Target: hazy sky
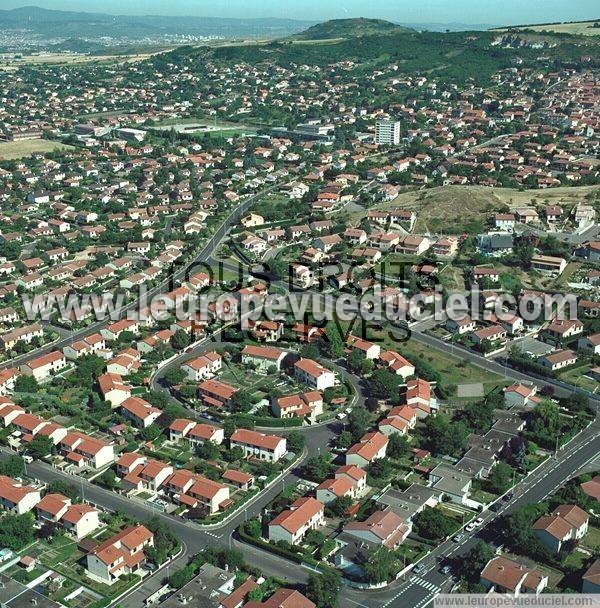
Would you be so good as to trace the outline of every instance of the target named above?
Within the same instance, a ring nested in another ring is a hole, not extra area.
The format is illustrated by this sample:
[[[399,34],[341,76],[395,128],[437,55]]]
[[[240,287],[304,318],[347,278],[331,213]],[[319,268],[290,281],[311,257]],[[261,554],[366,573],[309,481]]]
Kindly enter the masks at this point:
[[[9,0],[0,0],[0,8],[13,8],[26,5],[36,5],[44,8],[125,14],[193,15],[248,18],[255,17],[280,17],[296,19],[315,20],[361,16],[382,18],[404,23],[419,22],[489,24],[511,24],[557,21],[595,19],[600,17],[600,0],[126,0]]]

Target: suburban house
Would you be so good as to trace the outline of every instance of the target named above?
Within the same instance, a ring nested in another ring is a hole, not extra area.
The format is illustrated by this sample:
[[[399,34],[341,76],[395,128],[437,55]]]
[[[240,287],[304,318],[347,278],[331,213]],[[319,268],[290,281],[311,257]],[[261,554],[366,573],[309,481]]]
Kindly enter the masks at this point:
[[[567,367],[576,363],[577,359],[577,356],[575,352],[567,349],[568,350],[560,350],[541,357],[537,360],[539,364],[554,371]]]
[[[110,402],[113,408],[119,407],[124,401],[131,397],[131,388],[127,385],[123,383],[121,376],[113,373],[107,373],[99,376],[98,381],[100,391],[106,401]]]
[[[431,410],[437,408],[437,401],[432,392],[430,383],[420,378],[416,379],[407,380],[406,386],[402,395],[403,403],[415,409],[416,416],[420,419],[428,416],[431,412]]]
[[[230,405],[232,397],[239,389],[231,386],[228,384],[215,379],[206,379],[198,386],[199,392],[205,404],[218,408],[221,408]]]
[[[99,515],[99,511],[95,508],[85,504],[71,504],[71,499],[56,493],[50,493],[45,495],[35,507],[38,521],[43,524],[47,523],[61,527],[69,534],[78,540],[90,534],[100,526]]]
[[[314,423],[318,417],[323,413],[323,399],[321,393],[317,391],[308,391],[310,392],[299,393],[292,395],[273,398],[271,407],[275,416],[282,419],[296,417],[308,419]]]
[[[246,365],[250,364],[255,366],[255,369],[264,373],[268,372],[272,367],[279,371],[284,360],[288,353],[280,349],[273,347],[246,345],[242,351],[241,355],[242,359],[242,363]]]
[[[94,438],[78,432],[69,431],[63,439],[58,444],[59,450],[66,460],[78,467],[86,466],[93,469],[99,469],[104,467],[113,462],[115,458],[114,450],[114,446],[99,439]]]
[[[600,559],[596,559],[582,576],[582,593],[591,593],[596,594],[600,593]]]
[[[456,334],[463,335],[474,331],[476,327],[476,323],[470,316],[466,315],[459,319],[454,319],[450,317],[446,320],[445,325],[446,329],[450,332]]]
[[[229,487],[200,475],[194,474],[189,471],[183,470],[178,470],[166,481],[165,488],[168,494],[172,496],[174,501],[188,508],[199,509],[208,514],[213,514],[226,507],[230,502]]]
[[[276,462],[282,458],[285,454],[287,449],[286,444],[286,439],[273,435],[266,435],[258,432],[245,429],[238,429],[231,435],[230,442],[230,448],[239,447],[243,449],[246,458],[251,457],[261,460]]]
[[[267,600],[260,602],[251,601],[243,605],[247,608],[318,608],[315,604],[298,591],[293,589],[280,588]],[[223,608],[232,608],[232,607],[223,605]]]
[[[222,358],[220,354],[215,351],[207,352],[198,357],[185,362],[180,368],[185,372],[188,380],[197,382],[211,378],[222,368]]]
[[[360,441],[349,448],[345,456],[345,465],[355,465],[363,468],[375,460],[385,457],[388,443],[388,439],[383,433],[375,431],[365,434]]]
[[[460,504],[464,504],[468,497],[472,484],[473,479],[471,475],[462,471],[455,466],[445,463],[440,463],[429,474],[429,485],[441,494],[448,497],[450,501]]]
[[[517,596],[521,593],[532,593],[537,594],[541,593],[548,583],[547,576],[534,569],[525,566],[519,563],[504,557],[500,556],[494,558],[487,563],[480,575],[480,582],[485,587],[488,592],[507,593]]]
[[[577,345],[578,350],[587,352],[594,355],[600,355],[600,333],[590,335],[579,339]]]
[[[347,343],[351,349],[358,350],[367,359],[371,360],[375,360],[380,357],[381,349],[379,345],[359,338],[354,336],[349,336]]]
[[[128,574],[136,574],[147,560],[143,549],[154,546],[154,536],[146,527],[138,524],[127,528],[112,537],[101,543],[86,556],[86,573],[92,579],[107,585],[112,585],[122,576]]]
[[[534,255],[531,261],[531,267],[534,269],[546,274],[555,275],[560,276],[567,266],[567,262],[565,259],[557,257],[541,255]]]
[[[504,401],[507,408],[509,409],[513,407],[523,408],[536,405],[541,399],[536,395],[538,386],[532,385],[531,386],[518,383],[507,387],[504,390]]]
[[[10,511],[17,515],[21,515],[30,511],[40,502],[41,498],[39,490],[21,483],[7,476],[0,476],[0,508]]]
[[[556,553],[560,552],[566,542],[579,540],[587,533],[589,522],[589,515],[579,507],[575,505],[561,505],[554,510],[551,515],[541,516],[533,525],[533,529],[536,535],[541,542],[552,551]]]
[[[319,391],[323,391],[335,385],[335,376],[333,372],[327,369],[312,359],[301,359],[294,364],[294,371],[295,377],[299,382],[307,385]]]
[[[385,350],[379,353],[379,362],[397,375],[400,375],[405,380],[409,377],[415,375],[415,366],[401,355],[395,351]]]
[[[123,401],[120,406],[123,417],[129,420],[136,427],[142,429],[146,428],[155,422],[163,414],[162,410],[154,407],[149,403],[139,397],[132,396]]]
[[[51,375],[53,375],[65,368],[67,363],[64,354],[59,351],[54,351],[36,358],[20,366],[21,373],[32,376],[39,382],[49,379]]]
[[[295,544],[301,541],[309,530],[317,528],[325,524],[324,511],[324,505],[319,501],[310,497],[303,497],[298,499],[292,504],[290,508],[284,511],[274,518],[268,525],[268,532],[269,540],[274,541],[286,541],[291,544]]]
[[[344,533],[358,538],[372,544],[384,546],[391,550],[395,549],[404,541],[411,531],[411,527],[400,517],[391,510],[375,511],[365,522],[350,522],[344,528]]]
[[[555,320],[547,326],[545,330],[549,336],[557,340],[562,340],[570,338],[583,332],[584,324],[578,319],[566,319],[564,320]]]
[[[322,482],[316,489],[316,499],[326,505],[327,505],[335,501],[336,499],[348,496],[353,499],[356,498],[357,492],[357,485],[351,481],[346,477],[340,477],[338,478],[328,479]]]

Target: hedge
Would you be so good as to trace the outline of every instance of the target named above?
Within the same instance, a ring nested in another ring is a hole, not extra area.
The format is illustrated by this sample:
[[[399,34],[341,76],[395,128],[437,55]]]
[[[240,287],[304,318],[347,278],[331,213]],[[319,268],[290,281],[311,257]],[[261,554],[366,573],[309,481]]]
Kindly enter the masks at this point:
[[[241,525],[238,529],[238,533],[241,539],[245,542],[290,560],[296,563],[301,564],[305,563],[315,567],[322,571],[327,570],[338,573],[338,570],[317,560],[311,556],[304,553],[296,553],[285,548],[267,542],[259,538],[252,537],[245,533]]]

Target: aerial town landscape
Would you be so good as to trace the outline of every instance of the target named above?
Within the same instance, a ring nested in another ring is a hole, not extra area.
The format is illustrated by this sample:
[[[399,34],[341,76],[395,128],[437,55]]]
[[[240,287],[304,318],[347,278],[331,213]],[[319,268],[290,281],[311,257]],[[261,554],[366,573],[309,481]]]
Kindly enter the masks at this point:
[[[364,17],[271,17],[256,9],[256,21],[227,12],[222,18],[109,14],[65,11],[15,5],[0,11],[0,601],[7,608],[203,607],[210,608],[431,608],[444,597],[600,594],[600,95],[600,20],[566,10],[527,21],[528,13],[498,14],[485,26],[463,14],[447,21],[381,19],[374,0]]]

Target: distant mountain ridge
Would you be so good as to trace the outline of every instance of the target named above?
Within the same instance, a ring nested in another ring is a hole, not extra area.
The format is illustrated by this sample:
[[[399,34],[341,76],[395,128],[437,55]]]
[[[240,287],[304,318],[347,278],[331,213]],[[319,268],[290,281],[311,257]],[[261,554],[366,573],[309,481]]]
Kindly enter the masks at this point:
[[[414,30],[391,22],[379,19],[357,18],[350,19],[341,19],[331,20],[313,25],[304,31],[294,35],[294,38],[302,40],[320,40],[364,36],[388,34],[397,34],[403,32],[410,32]]]
[[[288,19],[265,18],[261,19],[247,19],[183,16],[159,16],[149,15],[135,16],[51,10],[35,6],[26,6],[9,10],[0,10],[0,28],[15,30],[28,30],[45,39],[57,38],[68,39],[95,39],[105,37],[139,39],[164,36],[195,36],[237,38],[284,37],[301,31],[314,24],[314,21],[299,21]]]

